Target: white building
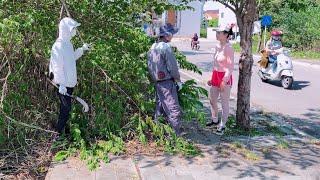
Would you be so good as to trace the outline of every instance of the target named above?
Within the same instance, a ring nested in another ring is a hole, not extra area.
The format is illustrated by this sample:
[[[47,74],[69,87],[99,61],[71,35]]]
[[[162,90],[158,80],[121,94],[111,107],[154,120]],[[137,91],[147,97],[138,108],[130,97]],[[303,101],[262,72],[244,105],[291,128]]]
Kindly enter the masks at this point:
[[[219,21],[218,26],[221,27],[225,27],[229,25],[234,24],[235,26],[233,30],[234,32],[238,32],[236,16],[235,13],[224,5],[218,2],[214,1],[207,1],[204,5],[204,11],[213,10],[218,10],[219,12]],[[211,39],[215,39],[215,34],[214,28],[208,28],[207,33],[207,38]]]
[[[203,7],[204,3],[199,1],[192,1],[188,3],[188,6],[190,6],[194,8],[194,10],[190,10],[178,11],[170,10],[162,14],[162,19],[165,23],[169,23],[180,29],[179,30],[178,33],[177,32],[176,36],[183,37],[189,37],[193,36],[194,33],[200,34],[201,18],[202,20],[203,12]],[[178,2],[177,1],[177,0],[172,0],[168,2],[174,3]]]
[[[235,28],[233,30],[238,33],[237,23],[235,13],[224,5],[218,2],[214,1],[194,0],[188,3],[188,6],[192,6],[193,10],[188,10],[180,11],[170,10],[163,13],[158,19],[154,21],[154,25],[158,24],[154,27],[158,27],[161,23],[163,25],[169,23],[178,28],[179,30],[176,36],[185,37],[191,37],[195,32],[200,36],[200,31],[202,20],[204,16],[204,12],[210,10],[219,11],[219,22],[218,27],[224,27],[228,25],[235,24]],[[215,33],[212,28],[207,30],[208,38],[215,38]],[[175,4],[179,2],[179,0],[169,0],[170,3]]]

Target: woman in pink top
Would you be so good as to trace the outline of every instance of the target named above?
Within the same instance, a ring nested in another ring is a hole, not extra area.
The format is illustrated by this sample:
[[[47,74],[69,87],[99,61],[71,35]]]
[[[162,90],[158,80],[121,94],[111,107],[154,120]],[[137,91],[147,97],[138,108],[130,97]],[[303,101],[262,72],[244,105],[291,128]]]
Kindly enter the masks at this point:
[[[211,86],[210,91],[210,98],[212,117],[212,121],[207,123],[207,126],[218,125],[217,132],[222,134],[224,132],[226,123],[228,119],[229,113],[229,107],[230,93],[233,81],[232,74],[234,67],[234,51],[231,45],[228,40],[233,33],[231,28],[227,27],[222,29],[217,30],[216,38],[220,42],[214,49],[213,55],[214,59],[213,64],[213,71],[211,80],[208,81],[208,85]],[[218,115],[218,99],[219,95],[221,97],[222,111],[222,119],[219,124]]]

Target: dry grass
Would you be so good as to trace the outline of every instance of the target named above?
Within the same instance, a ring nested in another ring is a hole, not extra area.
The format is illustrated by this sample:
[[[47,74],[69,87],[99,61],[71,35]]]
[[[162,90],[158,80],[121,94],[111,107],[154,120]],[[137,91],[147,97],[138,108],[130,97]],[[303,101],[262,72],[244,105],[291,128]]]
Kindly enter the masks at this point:
[[[125,154],[129,156],[139,155],[156,156],[163,155],[164,153],[162,152],[164,152],[163,148],[159,147],[155,142],[149,142],[145,145],[144,145],[138,141],[140,140],[134,139],[133,140],[126,142],[125,147],[126,151]]]

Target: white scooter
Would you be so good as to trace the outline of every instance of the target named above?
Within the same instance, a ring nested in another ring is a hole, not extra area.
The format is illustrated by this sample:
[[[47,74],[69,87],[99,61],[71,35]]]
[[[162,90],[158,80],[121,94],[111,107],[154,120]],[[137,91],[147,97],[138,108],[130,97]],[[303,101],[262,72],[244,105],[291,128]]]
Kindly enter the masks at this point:
[[[258,74],[263,82],[267,82],[269,80],[280,80],[282,85],[285,89],[289,89],[292,88],[293,82],[293,66],[292,61],[289,55],[289,50],[281,49],[279,54],[277,57],[277,66],[278,67],[274,68],[274,63],[269,63],[267,68],[264,68],[260,67]]]

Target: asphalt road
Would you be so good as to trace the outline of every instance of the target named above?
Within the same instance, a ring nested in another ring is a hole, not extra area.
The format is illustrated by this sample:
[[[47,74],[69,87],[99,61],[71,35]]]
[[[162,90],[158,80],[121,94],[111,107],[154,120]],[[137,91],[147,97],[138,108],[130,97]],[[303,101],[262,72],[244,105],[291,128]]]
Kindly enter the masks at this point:
[[[251,103],[262,107],[265,111],[278,113],[289,117],[298,118],[301,120],[309,120],[318,125],[320,125],[320,64],[319,64],[294,60],[294,82],[292,90],[287,90],[281,87],[281,83],[277,82],[263,83],[257,74],[258,68],[257,62],[260,57],[254,56],[255,63],[253,68],[251,90]],[[202,76],[194,73],[185,71],[181,72],[183,76],[196,79],[199,83],[205,83],[210,79],[212,71],[212,55],[210,50],[217,42],[202,39],[200,42],[200,51],[194,51],[190,49],[190,40],[178,40],[176,39],[171,43],[175,46],[187,56],[187,60],[197,65],[203,72]],[[236,64],[233,75],[235,79],[235,83],[232,89],[233,96],[236,96],[237,92],[238,72],[239,74],[238,67],[239,54],[236,54],[235,63]]]

